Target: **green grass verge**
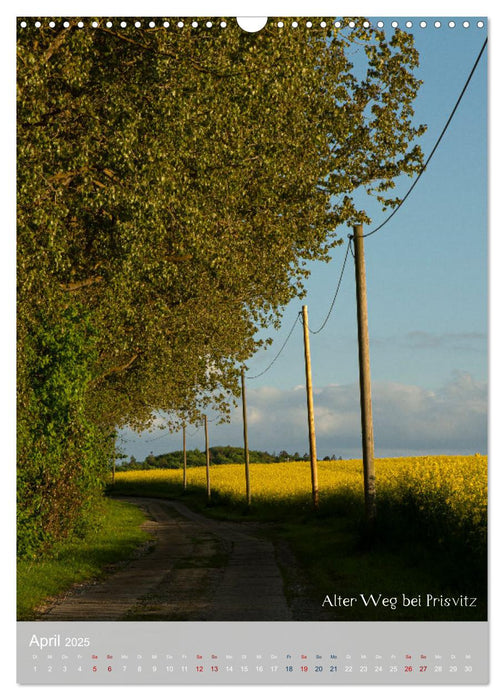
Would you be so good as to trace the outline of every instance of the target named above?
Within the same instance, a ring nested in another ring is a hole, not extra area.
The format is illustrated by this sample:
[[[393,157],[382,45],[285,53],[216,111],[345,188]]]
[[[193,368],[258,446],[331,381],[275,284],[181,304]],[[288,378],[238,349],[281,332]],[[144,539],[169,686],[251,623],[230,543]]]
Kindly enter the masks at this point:
[[[276,536],[288,543],[305,573],[311,589],[310,597],[317,601],[325,619],[355,621],[373,620],[390,621],[430,621],[435,620],[466,621],[487,620],[487,610],[484,572],[480,572],[479,580],[455,580],[453,569],[458,563],[449,560],[427,543],[408,543],[378,537],[372,545],[365,543],[352,519],[336,517],[285,523],[276,528]],[[334,596],[355,600],[349,605],[322,605],[327,594],[334,603]],[[370,594],[381,597],[376,606],[367,598]],[[282,571],[287,582],[289,581],[289,569]],[[460,596],[467,596],[466,600],[460,600]],[[438,598],[435,605],[432,597]],[[470,605],[475,597],[474,606]],[[453,604],[457,600],[461,605]]]
[[[96,529],[81,538],[75,538],[55,546],[50,553],[35,560],[22,560],[18,562],[17,573],[17,620],[32,620],[37,618],[37,609],[46,600],[68,590],[71,586],[102,575],[107,566],[130,558],[138,547],[149,539],[149,535],[139,527],[145,520],[145,514],[138,508],[130,504],[103,498],[98,514],[98,524]]]

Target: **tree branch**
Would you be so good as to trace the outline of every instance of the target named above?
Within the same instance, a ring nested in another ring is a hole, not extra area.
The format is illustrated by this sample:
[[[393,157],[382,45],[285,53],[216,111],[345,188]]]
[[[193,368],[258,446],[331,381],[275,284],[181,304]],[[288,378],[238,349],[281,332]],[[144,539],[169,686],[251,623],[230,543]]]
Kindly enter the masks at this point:
[[[50,59],[55,51],[62,45],[66,38],[68,34],[69,30],[77,25],[77,21],[75,19],[69,26],[60,31],[57,35],[55,39],[49,46],[43,57],[42,62],[43,64],[47,63]]]
[[[121,365],[115,366],[107,370],[100,375],[96,378],[91,381],[91,384],[95,384],[98,383],[109,375],[119,373],[125,371],[131,367],[131,366],[139,356],[140,353],[136,353],[129,361]]]
[[[77,282],[65,283],[60,283],[60,287],[63,291],[72,292],[77,291],[83,288],[95,284],[100,283],[104,280],[102,276],[98,276],[92,277]]]
[[[156,48],[132,39],[118,32],[102,27],[98,27],[99,30],[112,35],[121,40],[139,47],[145,51],[172,58],[179,62],[180,56],[173,52],[165,49]],[[195,69],[200,72],[213,75],[221,78],[225,78],[244,75],[239,71],[223,73],[201,64],[192,57],[188,57],[188,60]]]

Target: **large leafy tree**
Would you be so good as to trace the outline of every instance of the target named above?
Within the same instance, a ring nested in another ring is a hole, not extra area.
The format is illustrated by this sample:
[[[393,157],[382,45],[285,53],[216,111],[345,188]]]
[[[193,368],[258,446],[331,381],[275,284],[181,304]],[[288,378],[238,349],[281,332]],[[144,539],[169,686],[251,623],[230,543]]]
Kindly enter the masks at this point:
[[[24,512],[42,513],[40,482],[49,495],[71,482],[67,503],[75,503],[87,465],[103,462],[114,426],[146,427],[157,409],[191,419],[207,404],[225,413],[230,395],[238,390],[238,366],[257,349],[256,330],[279,319],[283,305],[302,292],[307,260],[328,258],[330,248],[339,244],[338,225],[368,220],[354,203],[353,193],[363,187],[388,207],[396,202],[385,198],[397,175],[417,173],[423,156],[414,141],[424,128],[414,125],[412,104],[420,84],[412,73],[419,60],[411,36],[398,30],[388,43],[383,33],[355,19],[355,28],[336,29],[333,24],[281,28],[273,20],[258,34],[245,33],[232,21],[223,30],[215,20],[164,27],[159,19],[142,18],[140,28],[129,17],[124,28],[118,18],[89,20],[53,21],[36,28],[31,17],[18,36],[18,271],[20,461]],[[364,58],[355,68],[348,57],[357,47]],[[93,444],[104,448],[92,460]],[[69,464],[63,481],[61,464]]]

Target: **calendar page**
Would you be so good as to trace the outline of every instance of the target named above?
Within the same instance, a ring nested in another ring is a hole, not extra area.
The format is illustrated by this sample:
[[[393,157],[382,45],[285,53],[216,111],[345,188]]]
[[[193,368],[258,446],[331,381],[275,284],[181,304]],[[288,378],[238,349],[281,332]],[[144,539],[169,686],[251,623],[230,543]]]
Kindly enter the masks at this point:
[[[22,686],[91,685],[365,685],[488,685],[489,679],[487,508],[488,459],[487,274],[487,72],[489,19],[478,15],[410,15],[288,13],[262,17],[213,14],[147,15],[139,4],[133,12],[93,14],[20,14],[15,19],[17,42],[17,682]]]

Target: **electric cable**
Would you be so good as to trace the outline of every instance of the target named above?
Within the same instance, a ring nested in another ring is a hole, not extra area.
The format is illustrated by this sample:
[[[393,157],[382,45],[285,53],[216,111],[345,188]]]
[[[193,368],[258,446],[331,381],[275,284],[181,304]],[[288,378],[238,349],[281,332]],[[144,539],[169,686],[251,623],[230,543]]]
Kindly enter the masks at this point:
[[[292,334],[297,323],[298,319],[302,312],[298,312],[298,313],[291,328],[287,337],[279,351],[268,366],[264,370],[258,374],[253,376],[249,376],[247,375],[246,379],[254,379],[258,378],[266,373],[272,366],[276,361],[283,351],[289,341]]]
[[[326,325],[334,307],[340,288],[346,264],[350,247],[350,240],[349,240],[346,251],[340,275],[335,293],[328,312],[325,319],[322,324],[317,330],[312,330],[309,326],[309,331],[314,335],[320,333]]]
[[[367,234],[363,234],[363,238],[369,237],[377,232],[390,221],[404,203],[418,182],[438,147],[457,109],[468,86],[474,73],[485,48],[487,44],[488,39],[486,38],[470,73],[451,113],[425,164],[422,167],[415,180],[401,201],[386,219],[376,228]]]

